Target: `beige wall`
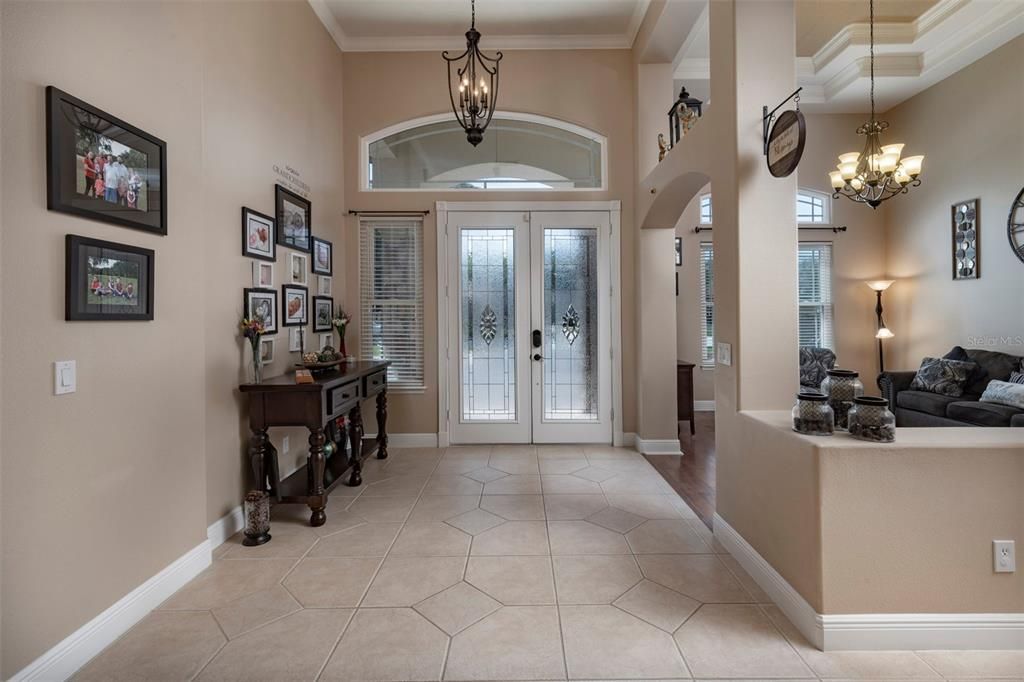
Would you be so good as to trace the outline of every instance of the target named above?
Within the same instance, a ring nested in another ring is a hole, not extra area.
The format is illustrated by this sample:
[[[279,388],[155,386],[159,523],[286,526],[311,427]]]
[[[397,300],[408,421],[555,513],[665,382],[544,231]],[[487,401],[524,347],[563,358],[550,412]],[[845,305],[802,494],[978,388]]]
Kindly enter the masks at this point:
[[[435,201],[622,200],[622,289],[623,423],[625,432],[636,430],[635,314],[630,302],[634,301],[635,232],[633,222],[634,154],[633,74],[630,51],[575,50],[571,51],[507,51],[501,63],[500,110],[534,113],[576,123],[608,137],[608,191],[582,192],[361,192],[358,183],[358,138],[402,121],[451,109],[444,83],[444,65],[437,53],[346,53],[344,69],[344,100],[345,192],[348,208],[359,210],[431,210],[424,223],[424,252],[426,391],[420,394],[390,394],[388,430],[394,433],[437,433],[437,326]],[[346,220],[343,246],[346,283],[345,305],[358,317],[358,223],[353,217]],[[353,325],[351,344],[358,348],[358,324]],[[381,94],[386,93],[386,105],[381,105]],[[375,429],[371,418],[366,428]]]
[[[888,249],[888,275],[897,281],[887,294],[886,321],[895,333],[889,367],[915,369],[925,355],[945,354],[953,345],[984,347],[1024,356],[1024,265],[1012,252],[1007,241],[1006,220],[1011,202],[1024,185],[1021,170],[1024,165],[1024,84],[1018,74],[1024,72],[1024,37],[1018,38],[885,114],[891,125],[883,140],[904,142],[906,154],[926,154],[921,186],[884,204]],[[981,279],[952,282],[950,206],[957,202],[980,197]],[[965,103],[965,118],[949,115],[952,101]]]
[[[874,294],[863,282],[885,275],[885,247],[882,215],[866,206],[841,198],[832,201],[832,225],[847,225],[848,231],[838,234],[827,231],[800,231],[797,238],[803,242],[830,242],[833,246],[833,286],[836,351],[838,366],[858,371],[868,393],[877,394],[877,349],[874,338],[875,327]],[[680,295],[676,302],[678,358],[699,364],[700,350],[699,243],[713,239],[711,231],[695,235],[693,228],[699,223],[699,199],[695,198],[686,208],[676,228],[676,236],[683,238],[684,265],[679,269]],[[863,115],[806,115],[807,137],[804,154],[796,175],[799,187],[831,193],[827,173],[834,168],[839,151],[856,148],[858,138],[853,131],[865,120]],[[714,400],[714,370],[694,369],[695,400]],[[710,184],[701,191],[710,192]]]
[[[314,231],[339,238],[342,179],[340,163],[340,54],[306,3],[70,3],[9,1],[0,4],[3,99],[2,119],[3,253],[0,261],[3,346],[2,446],[3,451],[2,528],[3,679],[11,675],[206,538],[207,524],[238,503],[242,486],[242,427],[234,389],[245,368],[235,326],[241,313],[242,289],[251,281],[249,261],[240,255],[240,206],[273,212],[273,163],[296,166],[313,188]],[[44,87],[55,85],[164,139],[168,143],[169,234],[164,237],[47,211],[45,189]],[[68,232],[137,245],[156,250],[155,320],[151,322],[69,323],[63,320],[64,235]],[[78,361],[78,393],[52,396],[53,360]],[[87,57],[79,49],[85,36],[118,36],[117,40],[92,40]]]

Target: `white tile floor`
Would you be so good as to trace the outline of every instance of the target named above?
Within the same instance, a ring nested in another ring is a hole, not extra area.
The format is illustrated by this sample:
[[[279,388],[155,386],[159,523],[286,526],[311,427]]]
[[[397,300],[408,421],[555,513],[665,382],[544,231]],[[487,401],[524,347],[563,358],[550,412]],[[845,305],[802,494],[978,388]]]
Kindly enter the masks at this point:
[[[1024,652],[819,652],[808,644],[642,457],[628,450],[581,446],[483,446],[393,451],[388,461],[368,461],[361,489],[337,488],[330,498],[327,525],[313,530],[306,525],[308,509],[292,505],[275,508],[271,543],[255,548],[242,547],[237,536],[216,551],[214,564],[83,669],[78,680],[666,680],[681,679],[904,680],[979,679],[1024,680]]]

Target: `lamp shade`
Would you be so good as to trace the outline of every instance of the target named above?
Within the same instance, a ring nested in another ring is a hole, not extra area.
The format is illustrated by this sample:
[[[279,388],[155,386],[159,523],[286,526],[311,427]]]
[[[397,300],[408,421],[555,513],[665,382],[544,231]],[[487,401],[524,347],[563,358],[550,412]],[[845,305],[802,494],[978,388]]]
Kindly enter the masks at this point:
[[[875,337],[877,339],[890,339],[895,336],[893,332],[886,327],[882,327],[877,330]]]
[[[894,280],[874,280],[866,282],[867,286],[875,291],[885,291],[893,284]]]

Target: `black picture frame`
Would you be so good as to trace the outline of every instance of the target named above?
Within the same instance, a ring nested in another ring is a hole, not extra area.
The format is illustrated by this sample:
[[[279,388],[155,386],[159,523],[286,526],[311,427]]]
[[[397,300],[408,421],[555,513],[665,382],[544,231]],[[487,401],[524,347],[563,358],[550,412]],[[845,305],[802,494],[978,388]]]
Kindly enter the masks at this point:
[[[678,267],[682,266],[683,262],[683,241],[681,237],[676,237],[674,242],[675,246],[675,265]]]
[[[163,235],[168,232],[166,142],[51,85],[46,87],[47,206],[49,210]],[[111,194],[104,188],[104,197],[96,196],[96,175],[117,177],[118,185]],[[88,154],[116,159],[119,163],[97,164]]]
[[[309,317],[308,312],[309,302],[308,287],[294,284],[284,284],[281,288],[282,327],[303,326],[307,324]],[[294,317],[290,314],[289,299],[291,296],[301,297],[302,302],[301,307],[302,314],[301,319],[291,319]]]
[[[149,321],[154,319],[155,254],[153,250],[76,235],[68,234],[65,241],[65,321]]]
[[[242,255],[252,258],[269,261],[276,261],[276,221],[270,216],[246,207],[242,207]],[[268,230],[268,236],[264,239],[260,239],[258,230],[261,228]],[[261,250],[261,243],[266,243],[265,247]],[[252,241],[255,236],[256,242]]]
[[[333,297],[317,296],[312,297],[313,305],[313,332],[324,332],[333,330]],[[321,306],[325,308],[327,313],[326,321],[323,325],[321,322],[320,310]]]
[[[263,315],[264,320],[265,334],[272,335],[277,333],[279,328],[278,320],[277,301],[277,294],[276,290],[269,288],[245,288],[243,295],[243,316],[248,319],[252,319],[257,310],[256,303],[262,301],[267,301],[269,307],[267,308],[270,312],[270,318],[269,323],[266,315]]]
[[[277,223],[276,236],[278,244],[286,247],[305,252],[310,252],[312,236],[311,225],[311,202],[277,183],[275,189],[275,212]],[[296,224],[296,209],[300,209],[302,214],[301,220],[302,226]]]
[[[333,246],[332,242],[316,237],[312,237],[312,248],[311,253],[312,273],[322,275],[333,275]],[[318,261],[321,254],[321,249],[326,246],[327,257],[326,260],[327,264],[326,268],[318,267]]]

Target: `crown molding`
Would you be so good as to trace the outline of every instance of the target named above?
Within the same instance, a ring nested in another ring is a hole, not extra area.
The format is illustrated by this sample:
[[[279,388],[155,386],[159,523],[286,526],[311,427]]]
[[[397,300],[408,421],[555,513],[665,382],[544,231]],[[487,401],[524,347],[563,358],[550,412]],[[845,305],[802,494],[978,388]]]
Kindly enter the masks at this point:
[[[642,22],[649,8],[651,0],[640,0],[635,7],[625,31],[620,34],[587,34],[487,36],[487,50],[566,50],[593,49],[631,49]],[[326,0],[308,0],[309,4],[342,52],[409,52],[463,49],[466,39],[464,35],[440,36],[399,36],[359,37],[347,35],[327,5]]]

